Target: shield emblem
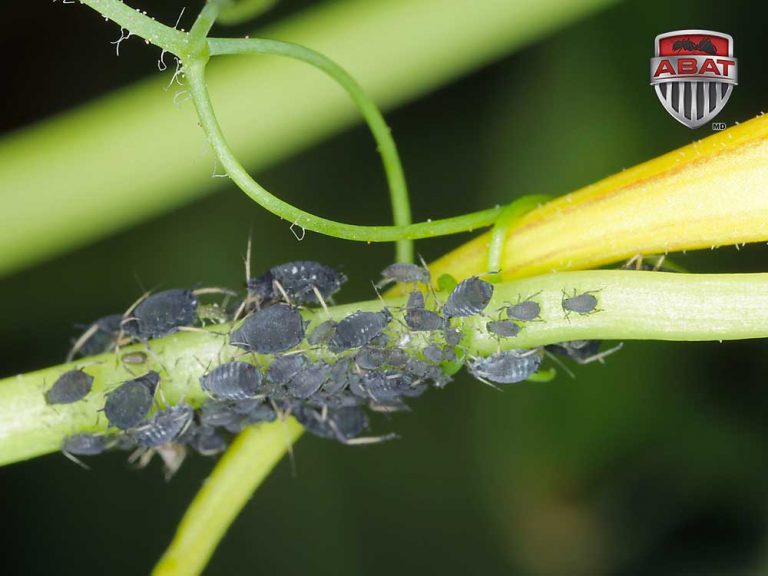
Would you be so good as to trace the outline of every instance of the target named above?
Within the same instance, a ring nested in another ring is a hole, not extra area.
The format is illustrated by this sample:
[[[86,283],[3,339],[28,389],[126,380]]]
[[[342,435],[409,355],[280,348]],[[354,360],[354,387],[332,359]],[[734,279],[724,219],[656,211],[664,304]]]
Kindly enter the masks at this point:
[[[677,120],[689,128],[698,128],[713,119],[725,106],[737,81],[737,59],[733,57],[733,39],[730,35],[706,30],[680,30],[658,35],[655,40],[655,57],[651,59],[651,82],[662,105]]]

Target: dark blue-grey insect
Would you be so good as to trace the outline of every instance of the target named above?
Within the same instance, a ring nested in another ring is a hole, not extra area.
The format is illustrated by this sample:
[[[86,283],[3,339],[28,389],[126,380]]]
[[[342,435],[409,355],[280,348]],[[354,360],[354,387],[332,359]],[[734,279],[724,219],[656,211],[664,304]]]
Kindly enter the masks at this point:
[[[342,319],[337,325],[336,330],[330,342],[331,347],[339,351],[362,346],[369,343],[381,334],[391,320],[391,315],[387,309],[379,312],[370,312],[358,311]]]
[[[431,344],[427,346],[422,350],[423,356],[429,361],[435,364],[442,362],[443,356],[443,352],[441,347],[435,344]]]
[[[214,455],[224,451],[227,447],[227,438],[214,428],[203,426],[190,426],[188,430],[179,441],[190,446],[193,449],[202,455],[207,456]]]
[[[307,339],[308,343],[312,346],[317,346],[326,344],[330,341],[334,334],[336,329],[336,322],[332,320],[326,320],[317,326],[309,335]]]
[[[191,423],[194,413],[193,409],[187,403],[180,403],[155,413],[149,419],[130,432],[131,438],[141,447],[151,448],[170,443],[177,439]]]
[[[259,369],[251,364],[238,361],[232,361],[221,364],[200,378],[201,388],[217,399],[242,400],[255,397],[266,392],[262,384],[262,375]]]
[[[243,415],[237,411],[237,403],[229,401],[221,401],[213,400],[207,402],[202,405],[199,411],[199,421],[201,426],[212,428],[217,428],[219,427],[228,428],[239,425]]]
[[[414,290],[409,294],[408,299],[406,305],[406,310],[417,309],[422,309],[425,307],[425,303],[424,296],[422,292],[418,290]]]
[[[134,428],[143,421],[152,406],[156,389],[161,376],[156,372],[151,371],[146,374],[135,379],[124,382],[108,394],[104,408],[104,412],[111,426],[124,430]]]
[[[542,356],[538,349],[532,350],[507,350],[485,357],[470,359],[468,363],[468,369],[472,375],[483,381],[501,384],[517,383],[526,379],[536,372],[541,364]]]
[[[462,339],[462,333],[460,330],[452,328],[446,323],[443,333],[446,343],[454,347],[459,345]]]
[[[442,330],[445,325],[445,321],[440,315],[435,312],[421,308],[408,308],[405,313],[404,318],[407,326],[414,331],[429,331]]]
[[[305,329],[305,322],[297,309],[286,304],[278,304],[258,310],[246,318],[239,328],[232,332],[230,336],[230,344],[244,349],[248,351],[263,354],[270,354],[286,351],[298,345],[304,337]]]
[[[324,264],[312,261],[295,261],[273,267],[264,275],[249,282],[249,293],[259,296],[261,300],[280,300],[283,294],[289,298],[292,303],[305,304],[321,304],[318,294],[322,300],[326,300],[335,294],[348,279],[345,275]]]
[[[287,386],[288,393],[295,398],[302,399],[307,399],[320,390],[321,387],[329,376],[330,366],[322,362],[316,362],[309,365],[302,369],[293,376]]]
[[[244,424],[249,425],[261,422],[271,422],[277,419],[277,414],[274,408],[268,403],[263,403],[251,407],[246,411],[243,412]]]
[[[366,346],[360,349],[355,355],[355,364],[362,370],[366,370],[377,369],[386,363],[388,358],[388,350]]]
[[[300,410],[295,414],[297,419],[312,434],[322,438],[333,439],[346,444],[378,442],[392,438],[392,436],[378,438],[358,439],[363,441],[357,442],[359,435],[368,428],[368,418],[361,407],[343,407],[341,408],[328,408],[324,410],[318,410],[306,408]]]
[[[66,454],[75,455],[97,455],[106,451],[111,446],[111,440],[109,436],[84,433],[79,433],[65,438],[60,449]]]
[[[443,373],[439,367],[418,358],[411,358],[406,362],[405,372],[407,373],[417,381],[434,380],[439,378]]]
[[[598,301],[593,290],[578,294],[574,288],[573,295],[569,296],[563,290],[562,306],[566,319],[572,313],[576,313],[580,315],[588,315],[597,312]]]
[[[600,353],[601,340],[576,340],[552,344],[544,347],[547,351],[566,356],[580,364],[588,364],[595,361],[602,361],[607,356],[621,349],[623,345],[621,343],[616,346],[601,352]]]
[[[385,364],[394,367],[401,367],[405,366],[409,358],[408,353],[404,349],[396,347],[386,348],[386,357]]]
[[[494,289],[493,285],[476,277],[470,277],[460,282],[451,292],[443,308],[443,316],[448,318],[453,317],[463,317],[475,315],[481,313],[489,304],[493,294]]]
[[[413,284],[418,283],[429,284],[431,279],[429,270],[425,267],[403,262],[404,263],[395,263],[388,266],[381,272],[382,279],[377,285],[379,288],[393,282],[400,283],[408,283]]]
[[[380,371],[372,370],[363,374],[362,388],[368,397],[377,402],[385,403],[399,400],[402,396],[413,397],[417,396],[425,391],[426,387],[415,385],[411,377],[403,372],[388,370]]]
[[[509,320],[491,320],[486,325],[488,332],[496,336],[504,338],[517,336],[521,329],[519,325]]]
[[[349,357],[338,359],[336,363],[330,366],[327,380],[323,386],[323,391],[327,394],[332,395],[340,393],[348,387],[350,382],[350,377],[355,377],[358,375],[353,375],[351,371],[352,363]]]
[[[507,316],[510,320],[527,321],[532,321],[537,319],[540,317],[541,309],[540,305],[529,298],[514,305],[511,305],[506,308]]]
[[[136,339],[143,340],[162,337],[176,332],[179,328],[193,325],[197,319],[197,312],[198,302],[192,290],[172,289],[152,294],[141,302],[137,306],[123,322],[123,330],[128,334]]]
[[[277,356],[270,366],[267,372],[267,377],[271,384],[278,386],[284,386],[307,364],[308,360],[307,356],[302,353]]]
[[[79,336],[74,345],[67,358],[68,361],[77,356],[90,356],[105,353],[110,351],[115,347],[121,328],[123,316],[118,314],[103,317],[94,322]]]
[[[45,392],[45,399],[47,404],[69,404],[83,399],[91,390],[94,378],[80,369],[68,371],[61,375],[56,381],[50,389]]]

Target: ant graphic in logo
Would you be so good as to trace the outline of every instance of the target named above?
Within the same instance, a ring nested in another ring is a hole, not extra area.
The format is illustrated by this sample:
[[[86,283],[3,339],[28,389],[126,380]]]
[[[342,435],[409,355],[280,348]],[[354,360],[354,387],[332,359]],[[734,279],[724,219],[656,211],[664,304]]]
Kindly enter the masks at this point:
[[[688,39],[676,40],[673,44],[673,50],[676,50],[678,53],[683,50],[690,52],[697,50],[712,55],[717,55],[717,49],[711,41],[710,39],[705,37],[698,44]]]

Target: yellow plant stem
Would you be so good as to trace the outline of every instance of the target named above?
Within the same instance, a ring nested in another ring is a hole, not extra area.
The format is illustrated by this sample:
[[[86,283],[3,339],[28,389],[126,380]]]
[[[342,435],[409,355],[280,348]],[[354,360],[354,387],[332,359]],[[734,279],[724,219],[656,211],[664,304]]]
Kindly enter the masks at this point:
[[[508,228],[504,245],[501,278],[508,279],[558,271],[586,269],[629,258],[637,254],[652,254],[762,241],[768,239],[768,116],[762,116],[629,169],[553,201],[523,216]],[[458,279],[487,272],[487,259],[492,237],[490,233],[479,236],[430,265],[434,278],[449,272]]]
[[[173,541],[153,571],[153,576],[186,576],[200,574],[209,560],[220,540],[248,500],[290,447],[300,436],[303,429],[295,420],[289,418],[275,423],[248,428],[240,434],[217,464],[181,520]]]

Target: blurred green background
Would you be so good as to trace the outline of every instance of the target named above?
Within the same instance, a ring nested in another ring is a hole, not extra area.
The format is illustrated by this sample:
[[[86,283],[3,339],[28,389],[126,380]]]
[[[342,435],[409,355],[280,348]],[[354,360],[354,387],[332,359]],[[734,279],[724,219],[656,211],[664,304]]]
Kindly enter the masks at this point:
[[[725,343],[630,342],[605,364],[574,368],[576,379],[562,375],[549,384],[521,384],[499,393],[462,375],[444,391],[435,391],[413,402],[414,412],[376,421],[376,431],[398,431],[402,441],[353,449],[307,436],[295,447],[295,475],[285,460],[239,517],[209,566],[209,574],[283,573],[292,574],[514,573],[519,574],[757,574],[768,570],[768,441],[765,342]],[[710,133],[707,126],[694,133],[667,116],[647,81],[654,35],[675,29],[706,28],[733,34],[741,80],[720,119],[730,125],[764,111],[768,94],[764,24],[768,10],[763,2],[665,2],[658,0],[620,3],[388,115],[403,157],[417,219],[458,214],[533,193],[562,194]],[[254,239],[254,272],[291,259],[317,259],[343,268],[351,278],[339,301],[371,298],[370,282],[391,259],[391,246],[348,243],[312,234],[296,243],[284,223],[260,209],[237,190],[226,185],[215,194],[121,234],[0,281],[0,377],[61,362],[78,325],[124,308],[145,289],[197,284],[243,286],[242,257],[249,231]],[[5,574],[145,574],[166,546],[184,510],[214,462],[191,456],[171,483],[164,482],[156,461],[145,471],[130,470],[122,453],[93,459],[88,473],[57,454],[0,469],[0,517],[6,527],[0,571]],[[100,26],[84,8],[16,2],[9,9],[0,43],[4,53],[1,128],[7,133],[155,73],[155,52],[127,43],[115,61],[115,27]],[[385,183],[369,133],[360,126],[256,176],[268,189],[308,210],[355,223],[380,223],[388,210]],[[678,262],[696,272],[768,271],[765,245],[678,256]],[[429,261],[457,245],[461,237],[421,242],[416,247]],[[185,2],[136,3],[171,22]],[[286,0],[266,21],[279,19],[312,3]]]

